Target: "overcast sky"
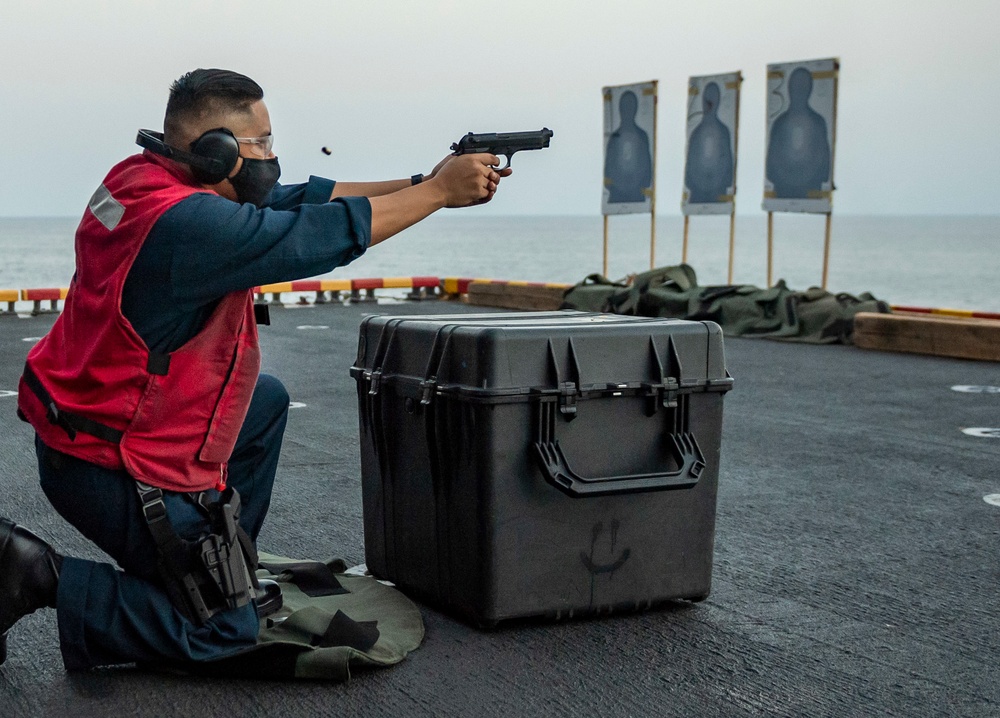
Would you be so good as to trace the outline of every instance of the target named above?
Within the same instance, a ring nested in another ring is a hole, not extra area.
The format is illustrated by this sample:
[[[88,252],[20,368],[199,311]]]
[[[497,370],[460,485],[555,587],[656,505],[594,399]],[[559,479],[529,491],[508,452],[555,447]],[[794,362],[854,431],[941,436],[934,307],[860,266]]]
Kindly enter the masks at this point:
[[[834,211],[861,214],[997,214],[1000,189],[998,1],[853,0],[820,3],[791,0],[676,3],[659,0],[577,1],[517,0],[394,0],[359,2],[312,0],[31,1],[0,0],[0,159],[0,216],[78,215],[110,166],[133,152],[137,127],[160,129],[168,87],[176,77],[195,67],[223,67],[249,74],[264,87],[285,182],[302,181],[311,173],[346,180],[388,179],[428,171],[463,133],[553,128],[551,149],[515,155],[514,173],[490,206],[474,210],[496,214],[599,214],[602,167],[601,86],[659,79],[657,202],[659,213],[678,214],[682,180],[687,76],[742,70],[744,76],[738,164],[738,213],[761,214],[766,64],[835,56],[841,59]]]

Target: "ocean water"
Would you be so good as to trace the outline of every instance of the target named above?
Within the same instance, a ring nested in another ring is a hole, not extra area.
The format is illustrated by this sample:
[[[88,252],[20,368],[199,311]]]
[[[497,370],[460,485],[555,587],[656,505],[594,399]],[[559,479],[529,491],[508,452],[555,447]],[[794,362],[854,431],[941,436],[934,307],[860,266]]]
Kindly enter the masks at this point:
[[[1000,216],[833,216],[828,290],[855,294],[866,291],[893,304],[1000,312]],[[550,282],[575,282],[602,268],[603,225],[601,216],[487,216],[470,209],[442,212],[375,247],[358,260],[325,276],[345,278],[425,275],[473,277]],[[0,218],[0,289],[67,286],[73,271],[73,236],[78,218]],[[793,290],[821,284],[824,224],[823,216],[774,215],[774,279],[783,278]],[[729,217],[693,217],[690,226],[688,262],[695,268],[701,285],[724,284],[728,279]],[[650,223],[648,215],[609,218],[609,274],[613,279],[650,268]],[[766,214],[737,216],[735,237],[734,283],[766,285]],[[683,223],[681,216],[658,216],[656,226],[656,266],[664,266],[681,262]]]

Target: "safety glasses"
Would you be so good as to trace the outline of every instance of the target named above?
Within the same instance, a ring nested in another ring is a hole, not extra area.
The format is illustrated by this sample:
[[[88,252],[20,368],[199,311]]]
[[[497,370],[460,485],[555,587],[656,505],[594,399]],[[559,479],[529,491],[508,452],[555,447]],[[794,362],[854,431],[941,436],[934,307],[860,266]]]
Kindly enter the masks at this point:
[[[264,136],[251,138],[245,137],[236,137],[238,143],[251,145],[253,153],[263,159],[268,158],[272,149],[274,139],[272,133]]]

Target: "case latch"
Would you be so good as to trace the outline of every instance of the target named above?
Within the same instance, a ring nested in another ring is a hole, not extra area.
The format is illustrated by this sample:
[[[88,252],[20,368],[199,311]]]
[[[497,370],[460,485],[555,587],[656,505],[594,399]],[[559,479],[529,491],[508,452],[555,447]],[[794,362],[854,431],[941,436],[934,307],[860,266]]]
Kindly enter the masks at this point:
[[[666,377],[662,384],[652,383],[643,383],[642,387],[647,401],[646,415],[651,416],[656,413],[661,406],[668,409],[678,407],[678,395],[679,385],[677,379],[670,377]]]
[[[577,385],[573,382],[564,382],[560,384],[559,393],[559,411],[568,422],[577,416]]]
[[[431,377],[428,379],[420,382],[420,404],[426,406],[431,403],[435,387],[436,387],[436,377]]]
[[[373,396],[378,394],[380,390],[381,379],[382,373],[380,369],[367,372],[365,374],[365,378],[369,383],[370,385],[368,394]]]
[[[662,392],[662,398],[661,403],[664,408],[676,408],[678,405],[678,396],[679,384],[676,378],[668,377],[664,381]]]

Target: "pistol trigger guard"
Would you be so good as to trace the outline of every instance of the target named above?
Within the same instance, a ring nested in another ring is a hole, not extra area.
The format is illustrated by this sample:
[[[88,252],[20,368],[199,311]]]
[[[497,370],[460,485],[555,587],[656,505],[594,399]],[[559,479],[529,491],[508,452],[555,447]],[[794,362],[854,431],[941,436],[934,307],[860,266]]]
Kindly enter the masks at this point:
[[[509,154],[505,154],[503,155],[506,160],[506,164],[503,166],[495,169],[497,172],[501,172],[511,166],[511,159],[513,153]]]

